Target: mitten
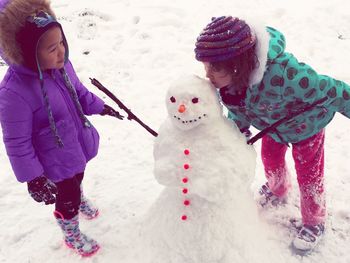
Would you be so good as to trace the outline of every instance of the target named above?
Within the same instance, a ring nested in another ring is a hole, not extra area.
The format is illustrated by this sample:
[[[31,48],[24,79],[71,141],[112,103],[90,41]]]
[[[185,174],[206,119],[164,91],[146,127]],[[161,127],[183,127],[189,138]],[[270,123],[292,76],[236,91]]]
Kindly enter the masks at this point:
[[[123,120],[124,116],[120,115],[120,113],[108,105],[105,104],[103,110],[103,111],[99,114],[103,116],[107,115],[118,118],[118,119]]]
[[[49,180],[43,175],[32,180],[27,183],[29,193],[34,200],[38,202],[44,202],[46,205],[55,203],[56,197],[55,199],[55,195],[57,195],[57,190],[56,185]]]
[[[242,128],[244,129],[240,129],[240,132],[244,134],[247,140],[249,140],[252,135],[251,130],[250,132],[249,128]]]

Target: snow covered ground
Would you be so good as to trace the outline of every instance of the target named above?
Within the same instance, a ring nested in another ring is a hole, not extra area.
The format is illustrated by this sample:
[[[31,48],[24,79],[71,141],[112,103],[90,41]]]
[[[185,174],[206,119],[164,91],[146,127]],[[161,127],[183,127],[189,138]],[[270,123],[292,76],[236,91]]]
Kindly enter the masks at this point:
[[[53,7],[64,28],[70,47],[70,56],[80,78],[92,91],[104,98],[111,105],[115,105],[88,82],[90,77],[95,77],[108,87],[145,122],[157,130],[166,117],[164,97],[170,82],[185,73],[194,73],[204,77],[203,66],[194,60],[193,48],[196,37],[212,16],[229,15],[259,19],[283,32],[287,40],[287,51],[292,52],[300,60],[310,64],[320,73],[333,76],[350,84],[350,70],[348,63],[350,56],[350,17],[348,13],[350,3],[345,0],[322,1],[318,0],[301,1],[255,0],[238,1],[234,0],[98,0],[52,0]],[[82,230],[99,241],[103,248],[98,254],[84,262],[117,262],[130,263],[134,257],[133,242],[133,230],[159,194],[162,187],[156,183],[153,174],[153,137],[134,122],[120,121],[107,117],[93,116],[91,120],[100,132],[101,140],[99,155],[88,166],[84,183],[86,193],[100,208],[101,216],[93,221],[81,221]],[[300,218],[298,196],[293,162],[289,152],[288,163],[293,175],[294,189],[286,206],[261,212],[261,220],[267,222],[271,231],[276,232],[278,237],[274,242],[279,245],[281,253],[287,262],[337,262],[350,262],[350,257],[347,252],[350,246],[350,169],[348,164],[350,144],[350,121],[338,113],[334,120],[327,128],[325,173],[328,210],[327,232],[323,241],[313,254],[303,258],[292,254],[289,245],[295,234],[289,223],[290,218]],[[27,195],[26,185],[17,183],[7,158],[4,147],[0,143],[0,262],[32,262],[80,262],[80,258],[62,245],[62,237],[53,217],[53,207],[36,203]],[[258,156],[256,177],[252,187],[253,192],[264,180],[262,165]],[[0,63],[0,77],[4,74],[7,68]],[[259,154],[260,146],[258,142],[255,148]],[[278,263],[269,260],[259,262]],[[269,255],[262,255],[263,260]]]

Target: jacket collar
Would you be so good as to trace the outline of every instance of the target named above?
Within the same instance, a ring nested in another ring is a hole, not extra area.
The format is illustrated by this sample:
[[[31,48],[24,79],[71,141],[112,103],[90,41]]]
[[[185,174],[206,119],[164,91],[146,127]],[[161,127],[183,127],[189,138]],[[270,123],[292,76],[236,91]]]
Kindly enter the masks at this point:
[[[284,52],[285,48],[285,39],[282,33],[273,28],[251,24],[249,24],[251,28],[255,33],[257,37],[256,55],[258,59],[259,63],[258,67],[252,73],[249,82],[250,86],[256,85],[262,81],[265,72],[269,63],[275,59]]]
[[[261,26],[261,23],[257,24],[251,23],[248,22],[250,26],[252,31],[256,34],[257,40],[255,52],[259,62],[258,68],[254,69],[250,77],[249,83],[251,87],[252,86],[256,84],[260,83],[263,78],[264,73],[267,67],[268,57],[269,46],[270,38],[271,38],[265,26]]]
[[[11,69],[15,72],[19,74],[20,74],[33,77],[39,79],[39,74],[36,72],[32,70],[27,67],[20,65],[11,65],[10,68]],[[47,70],[43,72],[43,79],[46,79],[50,77],[58,71],[55,69],[53,70]]]

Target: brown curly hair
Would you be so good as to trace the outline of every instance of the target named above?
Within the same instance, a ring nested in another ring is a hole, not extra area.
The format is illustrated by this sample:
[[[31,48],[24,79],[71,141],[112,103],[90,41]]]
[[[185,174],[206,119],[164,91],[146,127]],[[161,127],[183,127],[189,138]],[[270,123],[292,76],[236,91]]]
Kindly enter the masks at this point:
[[[210,62],[211,67],[215,71],[219,71],[224,70],[232,75],[233,85],[241,88],[245,88],[249,86],[249,82],[250,76],[253,70],[259,67],[259,61],[255,52],[255,45],[244,52],[243,53],[228,60],[215,62]]]

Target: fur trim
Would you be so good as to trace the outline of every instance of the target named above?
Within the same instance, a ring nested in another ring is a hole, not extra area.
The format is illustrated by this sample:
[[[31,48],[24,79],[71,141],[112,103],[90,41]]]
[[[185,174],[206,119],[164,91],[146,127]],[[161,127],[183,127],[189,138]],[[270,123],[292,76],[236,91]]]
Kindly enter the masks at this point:
[[[249,83],[252,85],[259,83],[262,79],[265,71],[268,57],[268,53],[270,37],[269,33],[266,31],[266,27],[265,23],[262,22],[255,18],[253,19],[249,19],[241,18],[245,20],[248,25],[249,25],[251,30],[256,34],[257,40],[256,47],[256,51],[255,51],[259,62],[259,66],[251,74]]]
[[[4,60],[10,64],[23,65],[23,58],[21,50],[16,40],[16,35],[24,25],[27,17],[31,15],[36,13],[41,10],[46,12],[55,17],[55,15],[50,6],[50,0],[10,0],[3,10],[0,10],[0,47]]]

